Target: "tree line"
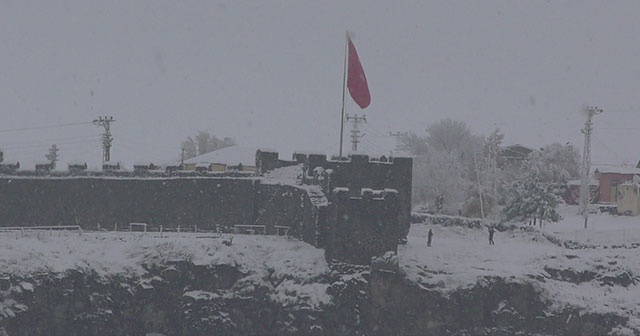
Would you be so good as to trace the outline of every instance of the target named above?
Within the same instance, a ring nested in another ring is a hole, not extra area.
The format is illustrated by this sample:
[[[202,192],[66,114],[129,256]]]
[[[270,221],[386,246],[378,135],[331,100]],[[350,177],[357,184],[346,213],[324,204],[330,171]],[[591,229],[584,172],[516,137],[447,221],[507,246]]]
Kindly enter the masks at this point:
[[[236,145],[236,141],[228,136],[221,139],[205,131],[199,131],[194,137],[188,136],[185,140],[181,142],[181,157],[185,160],[201,155],[220,149]]]
[[[398,138],[398,149],[414,156],[413,185],[413,201],[415,206],[430,212],[471,217],[558,221],[557,207],[561,200],[567,181],[578,178],[580,157],[578,152],[570,143],[564,144],[554,143],[518,156],[505,155],[503,144],[504,134],[499,128],[487,136],[474,135],[464,122],[448,119],[444,119],[428,126],[424,135],[419,135],[411,132]]]

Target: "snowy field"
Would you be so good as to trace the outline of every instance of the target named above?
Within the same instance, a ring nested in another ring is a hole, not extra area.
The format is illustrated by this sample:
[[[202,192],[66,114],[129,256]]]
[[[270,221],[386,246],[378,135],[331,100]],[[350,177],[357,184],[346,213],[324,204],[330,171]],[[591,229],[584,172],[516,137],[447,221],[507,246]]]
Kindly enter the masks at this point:
[[[538,228],[533,232],[516,231],[495,233],[495,245],[489,245],[487,229],[483,231],[458,227],[447,227],[425,224],[414,224],[411,229],[407,245],[399,247],[399,259],[402,268],[410,279],[426,288],[440,289],[445,293],[459,287],[472,286],[482,276],[497,276],[518,281],[529,281],[533,278],[542,279],[538,282],[542,292],[555,302],[557,308],[565,304],[584,308],[585,311],[602,313],[611,312],[630,318],[629,325],[640,330],[640,291],[638,287],[640,264],[640,218],[605,214],[589,215],[588,229],[584,229],[584,219],[577,215],[577,207],[560,208],[564,220],[557,223],[549,223],[543,229]],[[552,277],[544,268],[552,269],[597,272],[595,279],[577,284]],[[627,287],[603,284],[605,279],[618,276],[624,273],[635,278],[634,283]],[[569,240],[590,247],[571,249],[561,247],[548,240],[545,235],[563,241]],[[429,227],[434,233],[432,247],[426,247],[426,238]]]
[[[587,245],[614,246],[626,244],[626,245],[640,243],[640,217],[630,216],[617,216],[606,214],[592,214],[588,216],[587,229],[584,229],[584,219],[577,214],[578,210],[576,206],[566,206],[560,209],[564,220],[558,223],[551,223],[544,228],[545,232],[552,234],[563,239],[575,241]]]

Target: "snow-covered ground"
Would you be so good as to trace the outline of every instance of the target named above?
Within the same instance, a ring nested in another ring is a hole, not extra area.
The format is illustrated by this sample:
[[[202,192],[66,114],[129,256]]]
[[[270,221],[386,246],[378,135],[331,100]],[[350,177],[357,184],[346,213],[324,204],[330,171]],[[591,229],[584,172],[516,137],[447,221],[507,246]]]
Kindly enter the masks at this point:
[[[640,218],[605,214],[589,215],[588,229],[584,229],[584,219],[577,215],[577,207],[565,207],[561,209],[563,218],[560,222],[547,224],[544,228],[531,232],[520,231],[496,232],[494,239],[496,245],[488,245],[488,230],[477,230],[458,227],[447,227],[425,224],[414,224],[411,229],[407,245],[399,247],[400,266],[411,280],[425,287],[440,289],[445,293],[460,287],[473,286],[482,276],[496,276],[517,281],[529,281],[533,278],[543,279],[538,283],[542,292],[559,307],[565,304],[584,308],[585,311],[603,313],[610,312],[630,318],[629,325],[640,330],[640,276],[630,273],[640,271]],[[558,279],[544,269],[570,270],[576,272],[589,271],[598,273],[593,280],[576,284]],[[619,276],[624,272],[636,282],[628,287],[606,284],[606,278]],[[545,235],[563,241],[569,240],[589,247],[572,249],[561,247],[547,239]],[[429,227],[434,233],[432,247],[426,247],[426,238]]]
[[[102,275],[122,274],[139,276],[145,273],[143,264],[162,264],[173,261],[190,261],[197,265],[232,265],[248,275],[247,281],[262,282],[269,278],[287,279],[274,288],[274,301],[285,303],[296,300],[313,307],[329,303],[330,297],[326,292],[327,285],[313,281],[316,277],[329,272],[323,250],[314,248],[303,242],[288,237],[251,235],[224,235],[217,236],[182,233],[170,233],[161,238],[158,233],[118,232],[79,232],[52,233],[46,232],[30,232],[23,235],[19,232],[0,232],[0,274],[29,278],[29,274],[41,272],[63,272],[70,269],[91,269]],[[228,243],[233,236],[232,244]]]
[[[640,294],[638,273],[640,269],[640,218],[599,214],[590,216],[588,229],[584,229],[582,217],[578,216],[575,207],[562,208],[563,220],[532,231],[515,230],[495,233],[495,245],[489,245],[487,231],[460,227],[448,227],[426,224],[413,224],[406,245],[400,245],[398,255],[401,268],[410,280],[432,290],[439,290],[446,294],[458,288],[473,286],[481,278],[487,276],[502,277],[511,281],[535,282],[543,295],[553,300],[556,308],[566,305],[581,307],[587,312],[612,313],[629,317],[629,325],[640,331]],[[89,268],[103,275],[121,273],[135,276],[144,274],[143,263],[162,263],[175,260],[188,260],[199,265],[234,265],[257,281],[274,276],[285,280],[276,286],[274,300],[285,303],[291,300],[302,300],[312,307],[330,302],[331,298],[325,291],[329,285],[314,280],[330,272],[322,250],[291,238],[276,236],[244,235],[226,235],[202,237],[185,233],[171,233],[162,238],[156,233],[93,232],[39,233],[0,232],[0,276],[14,275],[25,279],[31,274],[43,271],[62,272],[69,269]],[[593,279],[578,284],[567,281],[550,274],[550,270],[588,271],[597,273]],[[607,283],[606,279],[618,277],[626,273],[634,283],[626,287]],[[582,248],[568,249],[550,241],[546,236],[560,241],[574,241]],[[434,233],[432,248],[426,246],[426,237],[429,227]],[[232,238],[232,244],[224,244]]]

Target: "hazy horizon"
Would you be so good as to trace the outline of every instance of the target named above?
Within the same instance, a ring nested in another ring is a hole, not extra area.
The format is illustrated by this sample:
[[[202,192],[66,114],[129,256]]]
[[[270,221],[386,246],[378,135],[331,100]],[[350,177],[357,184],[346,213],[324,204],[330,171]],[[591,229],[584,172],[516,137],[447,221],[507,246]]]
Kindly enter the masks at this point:
[[[412,132],[424,136],[427,126],[447,117],[466,122],[474,134],[487,135],[497,126],[506,134],[504,144],[520,144],[536,148],[556,142],[583,146],[584,106],[596,105],[605,111],[594,118],[592,164],[635,164],[640,158],[634,144],[640,141],[640,106],[634,99],[640,89],[640,68],[635,65],[640,56],[640,3],[631,1],[514,2],[510,1],[460,2],[440,1],[391,3],[386,1],[258,2],[209,1],[203,2],[139,1],[133,2],[80,2],[66,0],[55,2],[3,1],[0,5],[0,41],[5,47],[0,62],[0,97],[3,121],[0,125],[0,144],[7,160],[42,161],[51,144],[58,144],[62,161],[85,161],[96,167],[101,162],[100,129],[90,122],[100,116],[114,116],[112,159],[130,166],[135,162],[166,162],[179,158],[181,141],[203,129],[220,138],[232,137],[242,146],[268,147],[281,151],[286,159],[294,149],[337,154],[341,104],[346,29],[351,31],[371,90],[371,105],[363,111],[347,98],[346,112],[367,115],[362,151],[376,155],[390,151],[395,143],[389,132]],[[350,148],[345,134],[345,152]]]

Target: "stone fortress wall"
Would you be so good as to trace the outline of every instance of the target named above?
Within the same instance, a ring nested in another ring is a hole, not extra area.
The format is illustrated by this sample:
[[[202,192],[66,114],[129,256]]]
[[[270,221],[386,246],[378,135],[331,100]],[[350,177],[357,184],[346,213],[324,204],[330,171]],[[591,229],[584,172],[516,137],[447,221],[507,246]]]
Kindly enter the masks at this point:
[[[411,158],[385,158],[371,159],[365,155],[354,155],[338,160],[331,160],[322,155],[295,154],[292,160],[279,160],[278,153],[257,151],[256,158],[257,176],[196,176],[140,177],[99,175],[77,176],[30,176],[0,175],[0,227],[56,225],[78,225],[85,230],[125,228],[131,223],[146,223],[149,230],[173,228],[207,230],[230,230],[237,225],[264,225],[266,234],[283,233],[277,227],[289,226],[288,234],[326,250],[327,258],[367,264],[371,256],[397,249],[397,242],[405,239],[410,223],[411,183]],[[301,165],[299,185],[265,183],[261,175],[271,170],[292,165]]]

